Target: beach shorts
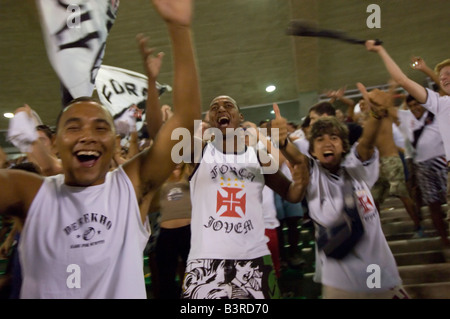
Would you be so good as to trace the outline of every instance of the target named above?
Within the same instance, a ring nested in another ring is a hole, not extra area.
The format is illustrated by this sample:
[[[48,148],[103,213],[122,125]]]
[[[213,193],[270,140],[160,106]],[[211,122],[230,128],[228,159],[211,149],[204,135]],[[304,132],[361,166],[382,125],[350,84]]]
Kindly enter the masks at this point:
[[[390,157],[386,157],[380,158],[379,178],[372,188],[371,191],[373,197],[378,204],[382,204],[388,196],[401,197],[410,197],[406,186],[404,168],[404,164],[399,156],[392,156]]]
[[[428,205],[434,203],[439,203],[442,205],[447,203],[447,181],[448,175],[446,159],[443,156],[414,164],[417,177],[417,181],[422,197],[423,204]]]

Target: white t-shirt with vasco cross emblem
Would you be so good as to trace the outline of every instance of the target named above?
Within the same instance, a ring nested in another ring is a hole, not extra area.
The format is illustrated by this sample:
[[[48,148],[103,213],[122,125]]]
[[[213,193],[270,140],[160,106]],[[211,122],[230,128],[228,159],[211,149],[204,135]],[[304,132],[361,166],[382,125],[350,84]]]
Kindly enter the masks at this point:
[[[191,249],[188,259],[241,259],[248,260],[271,254],[267,247],[267,239],[264,234],[265,230],[262,203],[262,190],[265,184],[260,163],[259,163],[255,149],[247,146],[245,152],[238,154],[225,154],[214,147],[212,143],[208,143],[205,147],[202,159],[190,180],[191,186],[192,215],[191,226]]]
[[[21,290],[21,298],[46,299],[58,298],[67,299],[71,298],[82,299],[94,298],[109,299],[131,299],[146,298],[145,280],[143,270],[143,253],[149,237],[148,225],[143,225],[134,189],[126,173],[121,167],[107,174],[104,184],[87,187],[72,187],[64,184],[64,175],[59,175],[46,178],[30,207],[19,244],[19,248],[23,277],[23,284]]]

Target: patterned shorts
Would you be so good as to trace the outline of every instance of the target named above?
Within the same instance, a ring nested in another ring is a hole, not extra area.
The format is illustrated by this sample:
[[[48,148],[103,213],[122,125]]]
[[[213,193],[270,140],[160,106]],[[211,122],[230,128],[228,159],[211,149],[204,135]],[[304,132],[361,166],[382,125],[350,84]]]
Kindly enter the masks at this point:
[[[447,183],[448,173],[446,159],[438,157],[422,162],[414,164],[417,181],[419,187],[422,195],[422,200],[425,205],[438,202],[441,204],[447,204]]]
[[[404,166],[402,161],[399,156],[394,156],[390,157],[386,157],[380,158],[380,166],[379,177],[377,181],[374,185],[371,190],[373,196],[376,202],[380,203],[381,205],[388,196],[403,197],[408,197],[409,195],[406,185],[405,179]]]
[[[188,261],[184,278],[182,298],[185,299],[278,299],[280,295],[277,280],[270,255],[250,260],[234,260],[212,259],[196,259]]]

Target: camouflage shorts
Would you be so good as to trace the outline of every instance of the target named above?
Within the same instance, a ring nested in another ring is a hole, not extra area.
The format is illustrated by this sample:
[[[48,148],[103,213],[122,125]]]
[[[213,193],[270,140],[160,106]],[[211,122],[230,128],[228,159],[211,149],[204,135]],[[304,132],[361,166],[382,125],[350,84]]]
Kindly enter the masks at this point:
[[[403,197],[408,197],[409,195],[406,185],[405,179],[404,166],[402,161],[399,156],[393,156],[387,157],[380,158],[380,166],[379,177],[377,181],[371,189],[372,195],[375,200],[378,204],[382,204],[388,196]]]

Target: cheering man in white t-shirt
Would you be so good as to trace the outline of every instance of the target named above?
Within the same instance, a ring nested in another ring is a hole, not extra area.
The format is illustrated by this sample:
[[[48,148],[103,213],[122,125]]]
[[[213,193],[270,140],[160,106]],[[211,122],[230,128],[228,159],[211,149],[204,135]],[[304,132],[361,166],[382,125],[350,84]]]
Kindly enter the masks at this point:
[[[351,299],[362,298],[409,298],[402,286],[396,263],[382,230],[379,215],[370,190],[378,178],[379,166],[379,155],[374,145],[382,117],[387,115],[386,106],[393,102],[389,94],[376,89],[368,93],[362,85],[358,84],[367,104],[371,106],[371,115],[365,124],[361,138],[350,147],[347,128],[334,117],[323,117],[313,124],[308,138],[310,142],[307,154],[303,154],[286,136],[286,120],[282,118],[278,108],[274,107],[276,118],[272,122],[272,127],[280,128],[279,142],[283,149],[283,153],[292,163],[301,162],[309,158],[310,183],[307,188],[306,194],[310,215],[316,227],[316,235],[320,234],[322,229],[328,229],[328,234],[340,228],[349,221],[348,207],[353,207],[353,220],[359,220],[364,230],[362,236],[344,253],[337,255],[327,248],[337,243],[338,238],[332,238],[324,246],[321,237],[317,236],[315,281],[322,283],[322,297]]]

